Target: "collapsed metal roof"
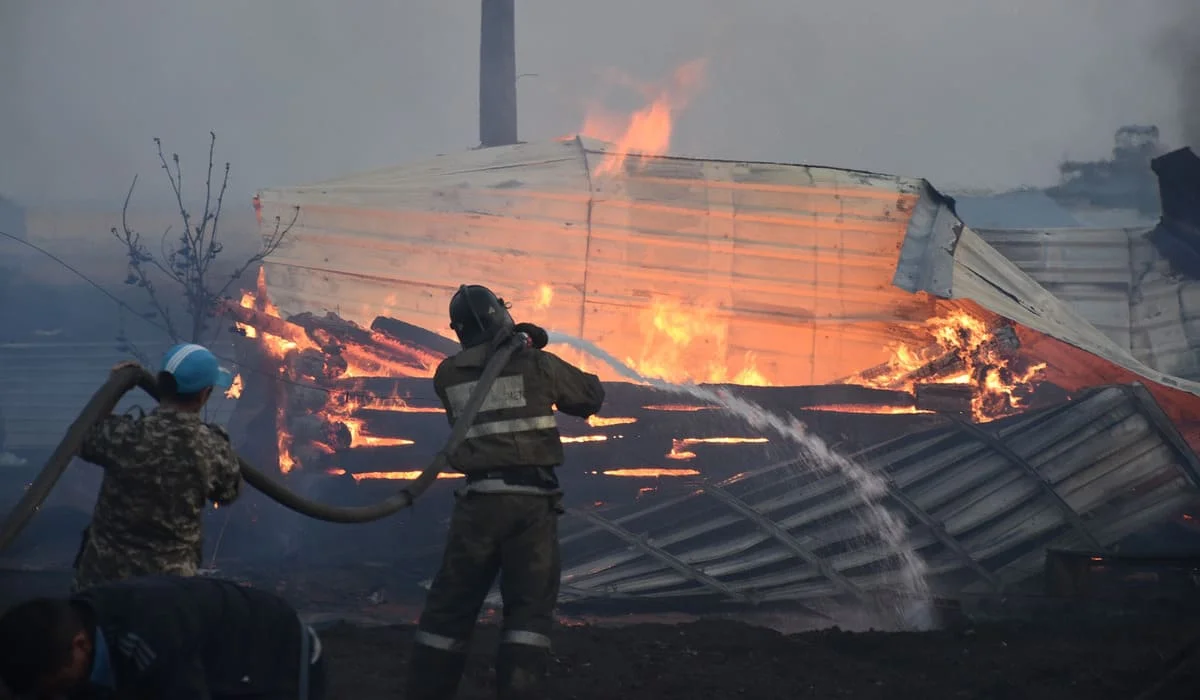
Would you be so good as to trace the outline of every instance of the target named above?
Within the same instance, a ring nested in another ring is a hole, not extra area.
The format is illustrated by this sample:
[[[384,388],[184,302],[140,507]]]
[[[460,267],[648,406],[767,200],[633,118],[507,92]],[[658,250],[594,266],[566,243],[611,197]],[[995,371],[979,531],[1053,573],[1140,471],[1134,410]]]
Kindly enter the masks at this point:
[[[961,591],[995,592],[1039,573],[1045,547],[1103,550],[1145,526],[1164,519],[1200,495],[1200,463],[1143,386],[1100,387],[1068,403],[979,426],[950,418],[940,427],[875,445],[854,456],[859,463],[887,477],[889,506],[910,521],[909,541],[927,562],[937,592],[948,595]],[[696,483],[694,492],[681,497],[571,512],[563,527],[563,597],[567,601],[597,598],[705,598],[729,602],[762,602],[853,596],[895,586],[893,551],[865,535],[858,511],[862,503],[844,474],[823,474],[791,460],[747,472],[719,483]]]

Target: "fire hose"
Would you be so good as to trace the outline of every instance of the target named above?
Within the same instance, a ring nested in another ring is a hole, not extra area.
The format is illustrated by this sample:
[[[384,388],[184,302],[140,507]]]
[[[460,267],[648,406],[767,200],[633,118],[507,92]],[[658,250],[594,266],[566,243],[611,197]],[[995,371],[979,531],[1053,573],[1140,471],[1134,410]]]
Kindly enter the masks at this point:
[[[426,491],[449,464],[449,457],[464,440],[492,385],[515,352],[530,344],[529,335],[515,332],[494,351],[461,413],[455,420],[446,443],[420,475],[394,495],[373,505],[352,507],[337,507],[304,498],[239,457],[241,475],[246,482],[279,504],[298,513],[323,521],[338,523],[365,523],[385,518],[409,506]],[[113,373],[105,384],[92,396],[42,469],[0,527],[0,551],[7,549],[42,505],[74,457],[79,453],[86,435],[93,426],[111,414],[121,397],[138,386],[157,401],[160,395],[155,379],[145,369],[130,367]]]

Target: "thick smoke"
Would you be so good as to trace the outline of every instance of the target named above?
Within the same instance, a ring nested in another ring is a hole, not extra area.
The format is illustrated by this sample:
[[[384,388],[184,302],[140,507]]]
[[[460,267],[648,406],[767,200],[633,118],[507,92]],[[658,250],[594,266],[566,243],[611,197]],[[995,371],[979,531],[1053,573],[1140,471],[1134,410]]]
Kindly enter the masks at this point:
[[[1168,0],[1174,11],[1174,15],[1164,31],[1157,53],[1171,73],[1177,87],[1179,116],[1184,142],[1196,149],[1200,149],[1200,3],[1195,0]]]

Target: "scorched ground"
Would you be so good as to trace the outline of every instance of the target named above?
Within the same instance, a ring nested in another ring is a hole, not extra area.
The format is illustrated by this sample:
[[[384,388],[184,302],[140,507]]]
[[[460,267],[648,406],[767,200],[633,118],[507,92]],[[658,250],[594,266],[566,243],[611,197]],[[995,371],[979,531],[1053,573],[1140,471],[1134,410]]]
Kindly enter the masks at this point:
[[[710,621],[677,625],[645,624],[615,628],[587,626],[564,627],[557,632],[550,693],[557,699],[670,699],[927,698],[1083,699],[1133,698],[1158,679],[1189,640],[1197,634],[1195,626],[1183,619],[1141,617],[1132,622],[1045,620],[1039,623],[986,624],[930,633],[853,633],[834,630],[788,635],[738,622]],[[410,643],[411,627],[368,628],[341,626],[323,632],[331,664],[333,698],[348,700],[402,697],[403,661]],[[496,641],[496,628],[488,627],[479,631],[459,698],[494,698],[488,659]],[[1186,665],[1177,690],[1153,697],[1189,697],[1200,680]]]

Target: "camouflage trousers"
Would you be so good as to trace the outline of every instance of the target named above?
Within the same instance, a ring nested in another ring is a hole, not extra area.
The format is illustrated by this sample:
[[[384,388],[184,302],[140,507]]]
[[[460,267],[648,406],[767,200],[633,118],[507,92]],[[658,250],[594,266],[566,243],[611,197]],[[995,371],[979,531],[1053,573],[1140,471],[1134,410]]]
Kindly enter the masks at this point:
[[[480,610],[497,576],[501,574],[500,591],[503,603],[503,624],[496,666],[498,695],[502,698],[534,698],[549,655],[551,629],[560,586],[561,568],[558,537],[558,498],[538,495],[464,493],[457,498],[441,566],[431,586],[416,634],[406,698],[430,700],[453,697],[460,679],[470,639]]]
[[[198,573],[200,561],[200,551],[178,552],[156,551],[154,547],[134,548],[116,546],[93,534],[89,529],[84,531],[82,542],[74,563],[75,574],[72,586],[73,593],[98,584],[144,576],[160,574],[182,576],[194,576]]]

